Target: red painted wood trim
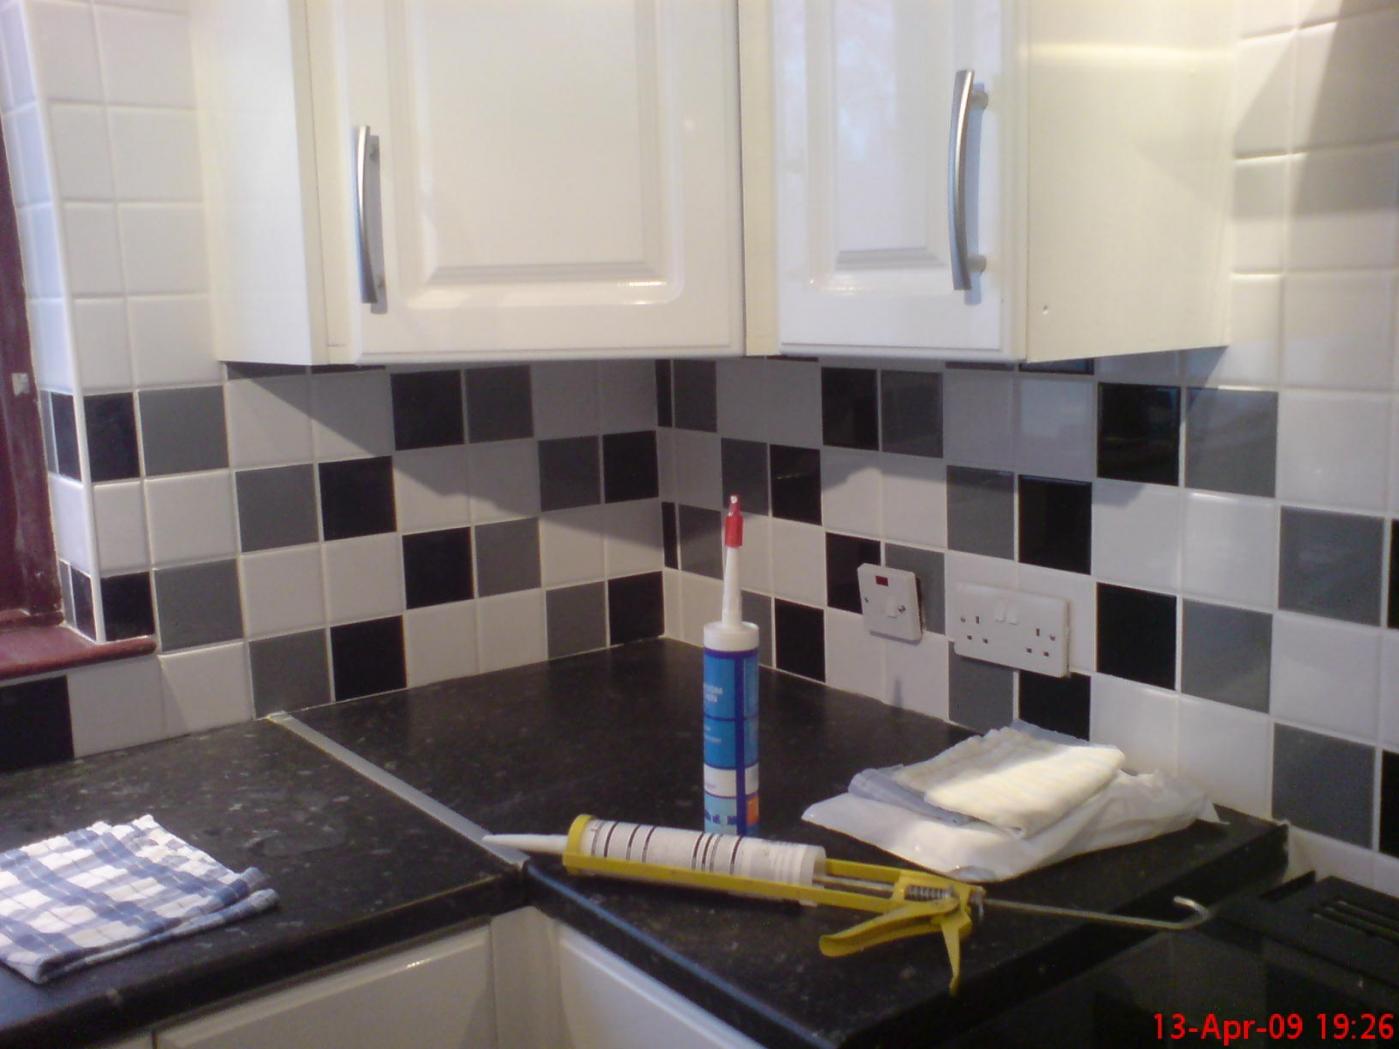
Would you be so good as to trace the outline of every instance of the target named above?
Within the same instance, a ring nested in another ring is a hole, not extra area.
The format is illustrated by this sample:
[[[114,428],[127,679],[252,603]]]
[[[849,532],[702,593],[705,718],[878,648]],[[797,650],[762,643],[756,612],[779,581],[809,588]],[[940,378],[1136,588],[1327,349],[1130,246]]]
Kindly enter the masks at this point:
[[[13,629],[0,633],[0,681],[52,673],[86,665],[150,654],[155,651],[156,643],[152,636],[105,643],[93,642],[67,627],[59,625]]]

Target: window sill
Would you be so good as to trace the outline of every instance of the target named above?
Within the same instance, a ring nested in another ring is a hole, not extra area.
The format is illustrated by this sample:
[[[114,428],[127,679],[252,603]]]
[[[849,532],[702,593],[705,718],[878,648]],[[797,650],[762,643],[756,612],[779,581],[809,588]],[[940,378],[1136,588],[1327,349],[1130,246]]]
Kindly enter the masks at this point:
[[[86,665],[149,654],[156,650],[155,637],[142,637],[107,643],[94,642],[63,625],[17,627],[0,632],[0,681],[59,672]]]

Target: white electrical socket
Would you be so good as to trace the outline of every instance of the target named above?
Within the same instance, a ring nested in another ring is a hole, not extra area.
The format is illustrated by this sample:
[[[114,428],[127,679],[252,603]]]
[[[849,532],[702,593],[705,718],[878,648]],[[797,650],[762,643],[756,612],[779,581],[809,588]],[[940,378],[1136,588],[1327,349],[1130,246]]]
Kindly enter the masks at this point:
[[[961,655],[1056,677],[1068,676],[1068,603],[1062,599],[975,584],[960,583],[954,588],[948,633],[954,637],[954,650]]]
[[[923,629],[917,577],[913,572],[871,564],[861,564],[857,570],[865,628],[872,634],[908,641],[922,641]]]

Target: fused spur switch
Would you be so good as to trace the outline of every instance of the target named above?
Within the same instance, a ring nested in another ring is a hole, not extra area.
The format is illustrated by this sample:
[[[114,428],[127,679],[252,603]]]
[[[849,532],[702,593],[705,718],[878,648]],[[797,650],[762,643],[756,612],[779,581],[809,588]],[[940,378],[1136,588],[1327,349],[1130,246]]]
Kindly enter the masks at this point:
[[[914,642],[922,640],[923,630],[917,578],[913,572],[864,563],[857,569],[863,617],[867,629],[871,634]]]

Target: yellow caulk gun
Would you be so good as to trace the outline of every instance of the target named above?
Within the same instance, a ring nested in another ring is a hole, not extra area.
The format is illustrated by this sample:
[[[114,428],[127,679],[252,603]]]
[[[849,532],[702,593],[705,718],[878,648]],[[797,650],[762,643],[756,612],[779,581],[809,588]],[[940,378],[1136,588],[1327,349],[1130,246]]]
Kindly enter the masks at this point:
[[[594,875],[863,911],[876,916],[840,932],[819,938],[822,954],[836,958],[906,937],[941,933],[951,967],[950,992],[956,994],[960,977],[961,942],[987,907],[1144,929],[1173,931],[1194,927],[1212,916],[1208,909],[1186,897],[1175,897],[1176,904],[1192,912],[1181,921],[1168,921],[987,898],[984,888],[922,871],[828,859],[818,846],[597,819],[583,814],[574,819],[567,835],[493,834],[485,842],[530,852],[560,855],[566,870],[575,875]]]

